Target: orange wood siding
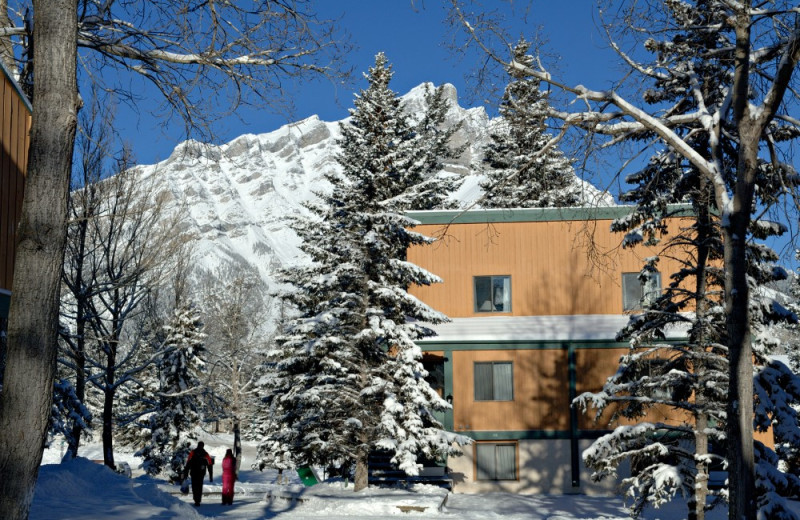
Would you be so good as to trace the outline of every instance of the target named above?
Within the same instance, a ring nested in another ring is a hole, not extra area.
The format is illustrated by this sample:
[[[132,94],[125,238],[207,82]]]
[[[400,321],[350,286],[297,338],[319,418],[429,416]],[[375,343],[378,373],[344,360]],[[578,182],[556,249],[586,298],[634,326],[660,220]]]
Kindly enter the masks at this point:
[[[463,224],[454,224],[447,229],[445,238],[430,245],[411,247],[408,253],[408,260],[440,276],[445,282],[427,287],[411,287],[410,292],[436,309],[451,317],[469,317],[490,315],[474,312],[473,277],[487,275],[511,275],[512,312],[490,314],[519,316],[532,315],[619,314],[622,310],[621,272],[640,272],[646,258],[657,254],[660,249],[643,247],[622,250],[620,246],[623,235],[610,232],[611,219],[591,221],[551,221]],[[663,257],[659,266],[663,288],[669,281],[669,275],[680,267],[674,259]],[[442,225],[428,225],[417,226],[414,230],[428,236],[439,236],[443,230]],[[674,231],[681,225],[679,218],[670,223]]]
[[[458,384],[454,384],[454,431],[521,430],[567,430],[569,426],[569,404],[567,354],[564,350],[548,350],[459,351],[453,352],[453,372]],[[474,401],[474,362],[509,361],[513,362],[514,401]]]
[[[2,105],[0,136],[2,143],[2,154],[0,158],[0,289],[10,291],[13,277],[15,238],[16,229],[21,215],[23,194],[27,161],[31,115],[29,109],[8,78],[0,73],[2,80],[0,87],[0,98]]]
[[[578,375],[576,383],[576,394],[580,395],[586,392],[596,392],[601,390],[607,378],[615,373],[619,365],[619,358],[628,353],[630,349],[624,348],[617,349],[581,349],[576,352],[576,371]],[[580,408],[578,416],[578,429],[607,429],[611,427],[609,421],[613,409],[607,408],[600,418],[596,418],[596,409],[590,408],[585,412]]]
[[[470,431],[512,431],[535,430],[568,431],[570,408],[567,351],[558,349],[539,350],[500,350],[452,351],[454,376],[457,383],[453,385],[454,393],[454,428],[455,432]],[[625,348],[595,348],[576,350],[577,395],[589,391],[599,391],[608,377],[616,372],[620,356],[628,352]],[[513,365],[514,399],[510,401],[476,401],[474,393],[474,363],[488,361],[511,361]],[[686,419],[683,413],[666,406],[654,406],[645,416],[634,421],[622,419],[613,424],[609,420],[614,409],[612,404],[597,421],[593,409],[578,412],[578,428],[582,430],[606,430],[622,424],[633,424],[640,421],[679,423]]]
[[[577,375],[576,388],[577,395],[587,392],[597,392],[601,390],[606,380],[617,371],[620,357],[628,353],[630,349],[624,348],[617,349],[580,349],[576,351],[576,371]],[[688,414],[665,405],[656,405],[650,408],[645,415],[634,420],[619,418],[612,423],[611,418],[618,405],[613,404],[608,406],[600,417],[596,417],[596,409],[588,407],[585,414],[581,408],[578,418],[578,427],[585,430],[600,429],[610,429],[620,425],[628,425],[640,422],[661,422],[671,424],[678,424],[689,420]]]

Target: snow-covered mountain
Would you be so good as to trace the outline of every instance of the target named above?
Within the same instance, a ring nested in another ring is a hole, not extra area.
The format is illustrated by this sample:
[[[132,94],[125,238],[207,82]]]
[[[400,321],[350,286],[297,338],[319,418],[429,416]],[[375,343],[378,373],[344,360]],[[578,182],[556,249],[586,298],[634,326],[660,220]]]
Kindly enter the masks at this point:
[[[338,168],[335,157],[339,149],[336,142],[340,135],[339,122],[325,122],[313,116],[265,134],[245,134],[220,147],[189,140],[177,146],[169,158],[155,165],[137,167],[143,176],[152,178],[156,194],[168,194],[175,207],[185,215],[185,227],[197,237],[194,258],[196,267],[212,268],[220,264],[237,263],[254,265],[271,288],[274,269],[302,259],[298,239],[289,227],[289,218],[303,211],[302,203],[314,197],[314,193],[329,189],[323,175]],[[493,123],[483,107],[466,109],[458,106],[456,88],[449,84],[445,86],[451,106],[448,116],[448,124],[462,123],[462,127],[454,137],[454,145],[467,144],[466,152],[456,161],[446,165],[446,171],[464,176],[465,181],[454,197],[465,205],[473,202],[482,195],[478,184],[483,177],[473,172],[472,165],[479,163]],[[425,83],[413,89],[402,98],[405,108],[410,115],[421,114],[425,107]],[[594,187],[576,178],[583,188],[587,201],[609,204],[611,200]]]

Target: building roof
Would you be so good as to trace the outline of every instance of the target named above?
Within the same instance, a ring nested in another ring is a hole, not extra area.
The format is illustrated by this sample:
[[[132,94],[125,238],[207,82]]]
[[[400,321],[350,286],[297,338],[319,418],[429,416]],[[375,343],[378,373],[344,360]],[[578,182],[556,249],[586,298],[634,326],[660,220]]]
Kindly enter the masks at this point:
[[[559,207],[547,208],[510,208],[490,209],[410,211],[406,215],[422,224],[440,224],[444,225],[455,224],[484,223],[517,222],[572,221],[603,220],[611,220],[623,217],[631,212],[634,206],[614,206]],[[669,207],[674,216],[690,216],[692,212],[691,205],[676,204]]]
[[[557,316],[494,316],[467,318],[453,318],[450,322],[431,326],[439,335],[424,339],[419,343],[504,342],[537,341],[606,341],[615,342],[616,335],[628,322],[631,316],[625,315],[561,315]],[[676,339],[685,338],[686,331],[675,328],[670,337]]]
[[[0,59],[0,71],[7,78],[29,112],[32,113],[32,106],[30,101],[23,91],[21,87],[17,81],[14,74],[11,73],[4,64],[2,59]]]

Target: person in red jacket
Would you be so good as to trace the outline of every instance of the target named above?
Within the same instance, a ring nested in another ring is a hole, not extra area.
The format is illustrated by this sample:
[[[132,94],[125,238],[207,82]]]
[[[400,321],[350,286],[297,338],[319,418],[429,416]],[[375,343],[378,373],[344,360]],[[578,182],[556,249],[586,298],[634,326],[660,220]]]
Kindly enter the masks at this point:
[[[209,482],[213,482],[213,459],[204,449],[204,442],[200,441],[197,446],[197,448],[189,453],[184,474],[184,479],[191,475],[191,483],[194,502],[196,506],[200,505],[202,497],[203,481],[206,470],[208,470],[209,476]]]
[[[236,462],[231,449],[227,449],[226,453],[222,462],[222,504],[232,505],[234,492],[234,483],[236,480]]]

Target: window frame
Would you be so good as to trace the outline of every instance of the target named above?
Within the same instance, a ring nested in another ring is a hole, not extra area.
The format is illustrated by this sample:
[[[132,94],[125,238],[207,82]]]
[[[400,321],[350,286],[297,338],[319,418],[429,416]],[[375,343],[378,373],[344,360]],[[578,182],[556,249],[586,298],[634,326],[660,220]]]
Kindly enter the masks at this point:
[[[649,272],[650,281],[656,283],[648,284],[639,278],[641,274],[640,272],[621,272],[622,308],[623,312],[630,312],[643,310],[644,306],[656,300],[662,293],[661,273],[658,271]],[[627,280],[635,279],[637,284],[639,298],[634,302],[628,301],[627,296],[629,283]],[[647,290],[648,285],[653,289]]]
[[[512,278],[510,274],[508,275],[485,275],[473,276],[473,305],[474,313],[479,314],[512,313],[512,293],[511,284]],[[497,310],[492,302],[491,292],[495,286],[495,280],[501,281],[502,284],[508,288],[508,293],[507,298],[503,297],[508,303],[508,309]],[[479,302],[478,297],[478,279],[482,280],[489,279],[489,284],[490,298]],[[482,310],[482,304],[489,303],[492,308],[487,310]],[[507,280],[507,284],[502,282]]]
[[[473,361],[473,400],[476,402],[513,402],[515,394],[514,389],[514,364],[512,360],[504,360],[500,361]],[[510,365],[510,397],[507,399],[497,399],[498,392],[495,383],[496,372],[494,367],[500,365]],[[492,398],[479,398],[478,392],[479,388],[477,379],[478,375],[477,365],[487,365],[491,366],[491,380],[488,385],[481,385],[491,389]]]
[[[475,481],[488,482],[519,481],[519,442],[510,440],[508,441],[483,441],[475,443],[474,459],[475,463],[474,471]],[[512,447],[514,451],[513,457],[507,458],[513,465],[513,471],[514,475],[512,479],[508,475],[504,475],[505,478],[499,478],[500,469],[498,461],[502,460],[499,456],[499,448],[503,447]],[[481,466],[481,457],[479,453],[480,449],[494,448],[493,459],[492,466],[489,471]]]

